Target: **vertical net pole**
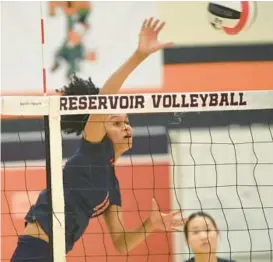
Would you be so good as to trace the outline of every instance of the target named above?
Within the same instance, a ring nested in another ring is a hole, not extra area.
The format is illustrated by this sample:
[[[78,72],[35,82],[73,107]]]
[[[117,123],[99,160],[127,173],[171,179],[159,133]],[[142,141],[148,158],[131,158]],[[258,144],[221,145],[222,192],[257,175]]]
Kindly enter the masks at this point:
[[[50,147],[50,140],[49,121],[49,116],[44,116],[44,122],[45,142],[45,155],[46,175],[46,186],[48,194],[48,204],[49,210],[53,210],[52,203],[52,196],[51,191],[52,193],[51,182],[51,161],[50,154],[51,156]],[[50,249],[49,247],[50,252],[49,256],[51,261],[54,261],[53,250],[54,250],[53,243],[53,219],[52,212],[49,212],[49,217],[48,221],[49,229],[49,243]]]
[[[51,190],[50,194],[52,203],[51,226],[52,231],[50,236],[53,249],[52,252],[52,261],[57,262],[62,262],[66,261],[65,231],[64,196],[63,183],[62,162],[62,142],[60,118],[60,99],[57,95],[56,97],[52,96],[54,97],[50,97],[49,104],[49,115],[48,119],[49,127],[49,164],[50,168],[47,179],[50,184]]]

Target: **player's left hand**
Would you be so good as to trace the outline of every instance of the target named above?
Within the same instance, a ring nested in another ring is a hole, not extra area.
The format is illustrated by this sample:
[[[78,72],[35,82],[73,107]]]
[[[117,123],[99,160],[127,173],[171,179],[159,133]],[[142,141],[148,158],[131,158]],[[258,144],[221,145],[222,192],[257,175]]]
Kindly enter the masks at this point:
[[[177,214],[182,214],[182,210],[175,211],[168,213],[160,213],[158,205],[155,199],[153,199],[152,202],[152,210],[149,218],[149,222],[151,223],[152,230],[173,231],[183,231],[182,229],[188,219],[183,217],[180,215],[178,218]]]
[[[171,42],[165,42],[161,43],[158,39],[158,35],[165,25],[165,22],[160,22],[160,20],[155,20],[152,18],[148,18],[150,19],[147,19],[143,22],[139,36],[138,52],[139,52],[145,55],[149,55],[161,49],[172,46],[174,44]]]

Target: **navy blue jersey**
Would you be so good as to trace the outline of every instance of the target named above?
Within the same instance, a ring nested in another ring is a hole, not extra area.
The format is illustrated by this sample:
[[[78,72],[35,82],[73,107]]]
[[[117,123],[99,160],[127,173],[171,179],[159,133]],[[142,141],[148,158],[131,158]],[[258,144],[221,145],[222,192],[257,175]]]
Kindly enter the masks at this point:
[[[229,260],[221,258],[217,258],[217,262],[236,262],[233,260]],[[191,259],[184,261],[185,262],[195,262],[195,260],[193,256]]]
[[[115,174],[113,163],[114,155],[114,151],[112,143],[106,135],[100,143],[91,143],[82,138],[80,146],[74,155],[67,161],[63,171],[65,210],[66,236],[66,248],[67,252],[71,250],[76,241],[81,237],[89,223],[89,219],[100,215],[106,210],[109,205],[121,205],[121,200],[119,184]],[[41,226],[48,235],[49,233],[49,227],[48,225],[50,210],[48,206],[48,200],[47,189],[41,192],[35,205],[32,206],[26,217],[26,222],[38,221]]]

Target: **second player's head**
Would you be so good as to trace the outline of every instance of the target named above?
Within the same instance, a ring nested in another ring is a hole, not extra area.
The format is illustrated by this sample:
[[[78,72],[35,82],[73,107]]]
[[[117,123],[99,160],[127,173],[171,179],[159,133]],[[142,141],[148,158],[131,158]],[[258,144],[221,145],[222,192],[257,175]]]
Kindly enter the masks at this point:
[[[120,153],[124,152],[131,148],[132,144],[132,129],[129,123],[127,114],[120,114],[118,115],[107,115],[104,122],[104,125],[106,133],[113,143],[116,150]],[[73,76],[72,81],[66,86],[61,89],[56,91],[66,96],[92,95],[99,95],[99,88],[97,88],[91,80],[92,79],[85,80],[76,76]],[[81,135],[85,127],[88,120],[89,114],[79,114],[77,115],[63,115],[61,121],[61,127],[64,132],[68,134],[73,133],[77,135]]]
[[[197,256],[198,255],[215,254],[217,247],[219,231],[216,223],[214,219],[208,214],[204,212],[197,212],[190,215],[186,224],[184,228],[184,232],[186,240],[189,246]]]

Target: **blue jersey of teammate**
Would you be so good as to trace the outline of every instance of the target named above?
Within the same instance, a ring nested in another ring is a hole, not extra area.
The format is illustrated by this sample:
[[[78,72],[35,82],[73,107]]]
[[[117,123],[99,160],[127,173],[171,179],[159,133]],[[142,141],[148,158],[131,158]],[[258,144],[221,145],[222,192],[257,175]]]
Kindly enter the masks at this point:
[[[113,165],[114,151],[112,142],[106,135],[100,143],[91,143],[82,138],[79,149],[76,152],[67,162],[63,170],[65,208],[66,240],[66,246],[67,252],[71,250],[75,242],[81,237],[89,223],[90,218],[95,217],[101,214],[107,209],[109,205],[121,205],[121,198],[120,194],[119,183],[116,177]],[[45,190],[40,194],[36,203],[27,214],[26,221],[31,222],[37,221],[46,233],[49,234],[49,211],[47,191]]]
[[[217,262],[236,262],[233,260],[229,260],[221,258],[217,258]],[[193,257],[190,259],[183,262],[195,262],[195,258]]]

